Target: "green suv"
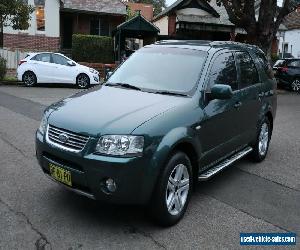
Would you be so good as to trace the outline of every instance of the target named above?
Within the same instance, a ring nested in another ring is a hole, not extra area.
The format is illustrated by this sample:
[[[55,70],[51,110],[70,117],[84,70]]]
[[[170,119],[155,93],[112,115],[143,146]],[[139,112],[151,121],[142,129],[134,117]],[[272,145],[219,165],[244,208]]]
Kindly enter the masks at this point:
[[[254,46],[230,42],[180,41],[162,41],[143,48],[136,52],[113,73],[105,84],[77,94],[50,106],[46,111],[36,135],[36,150],[39,163],[46,176],[75,192],[93,199],[125,204],[145,204],[153,218],[160,224],[166,226],[174,225],[184,216],[193,188],[198,181],[206,181],[239,159],[249,154],[256,161],[260,162],[266,157],[272,133],[277,104],[276,91],[276,83],[270,67],[262,51]]]

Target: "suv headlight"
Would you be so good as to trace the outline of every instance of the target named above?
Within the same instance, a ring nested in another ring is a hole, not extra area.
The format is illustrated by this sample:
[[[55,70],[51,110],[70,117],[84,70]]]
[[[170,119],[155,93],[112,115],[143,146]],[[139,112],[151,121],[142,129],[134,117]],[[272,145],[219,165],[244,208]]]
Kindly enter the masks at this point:
[[[116,156],[139,156],[143,153],[144,143],[144,137],[142,136],[120,135],[106,135],[101,137],[100,138],[96,147],[96,153],[99,154],[109,155]]]
[[[47,117],[44,115],[42,119],[38,130],[39,130],[40,133],[43,134],[46,132],[47,126],[48,125],[47,122]]]

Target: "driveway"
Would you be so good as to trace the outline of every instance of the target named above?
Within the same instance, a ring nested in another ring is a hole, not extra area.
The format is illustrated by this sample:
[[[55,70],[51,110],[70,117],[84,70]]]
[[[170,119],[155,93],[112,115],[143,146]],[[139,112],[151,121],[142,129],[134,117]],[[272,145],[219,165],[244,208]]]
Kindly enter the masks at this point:
[[[142,207],[110,205],[88,199],[69,192],[46,178],[40,169],[35,158],[34,135],[37,128],[44,108],[51,103],[78,92],[76,89],[64,88],[32,88],[0,86],[0,249],[122,249],[240,249],[239,236],[240,232],[295,232],[300,236],[300,95],[284,92],[278,96],[278,111],[274,127],[274,132],[269,154],[266,160],[260,164],[254,164],[245,158],[206,183],[199,183],[184,219],[177,226],[162,229],[154,225],[147,219]]]

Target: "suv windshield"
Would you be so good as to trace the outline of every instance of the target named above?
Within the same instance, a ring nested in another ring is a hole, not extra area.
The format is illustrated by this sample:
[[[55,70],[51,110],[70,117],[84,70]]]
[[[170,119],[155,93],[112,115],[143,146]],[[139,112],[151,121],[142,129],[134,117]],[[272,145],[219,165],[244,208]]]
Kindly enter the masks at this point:
[[[206,52],[197,50],[173,48],[159,48],[144,48],[135,53],[117,69],[113,75],[109,79],[108,84],[129,84],[143,90],[153,92],[161,92],[165,91],[190,95],[194,92],[207,55]]]

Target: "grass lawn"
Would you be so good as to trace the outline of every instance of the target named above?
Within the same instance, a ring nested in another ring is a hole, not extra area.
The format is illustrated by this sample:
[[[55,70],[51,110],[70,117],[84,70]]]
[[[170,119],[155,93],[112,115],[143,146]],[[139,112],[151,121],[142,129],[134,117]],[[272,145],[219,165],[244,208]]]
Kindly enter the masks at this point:
[[[17,78],[15,77],[9,76],[5,76],[7,77],[4,77],[3,81],[11,82],[9,81],[13,82],[16,82],[17,80]]]

